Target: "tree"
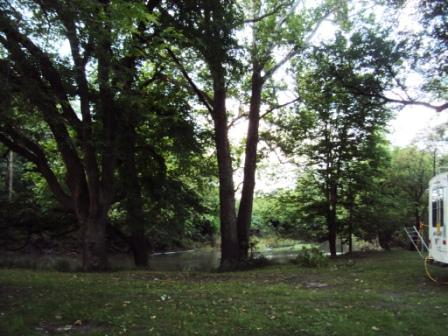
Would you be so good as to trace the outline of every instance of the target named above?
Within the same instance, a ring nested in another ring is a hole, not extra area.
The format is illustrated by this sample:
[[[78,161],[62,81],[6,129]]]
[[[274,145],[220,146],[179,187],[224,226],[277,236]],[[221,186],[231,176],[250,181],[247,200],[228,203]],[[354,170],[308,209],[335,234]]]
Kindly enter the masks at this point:
[[[353,235],[356,234],[359,238],[359,227],[361,226],[360,217],[370,220],[371,227],[376,227],[378,233],[386,228],[378,223],[385,222],[378,219],[381,213],[388,211],[386,204],[381,211],[374,212],[382,205],[381,200],[384,198],[382,186],[382,181],[386,178],[387,170],[390,164],[390,158],[388,148],[388,144],[381,132],[378,132],[372,135],[372,139],[361,146],[362,156],[364,156],[364,160],[354,160],[346,163],[347,169],[341,181],[341,205],[344,209],[344,215],[341,219],[340,226],[341,239],[345,236],[350,254],[353,250]],[[368,237],[368,241],[376,237],[372,237]]]
[[[448,6],[445,0],[419,0],[418,7],[421,14],[420,19],[423,29],[412,41],[415,48],[413,62],[425,80],[423,87],[424,90],[433,94],[435,98],[445,102],[448,98],[446,94],[448,88],[446,81],[448,74],[448,63],[447,59],[448,53],[448,39],[446,33],[448,30]],[[442,111],[448,107],[446,102],[439,107],[438,111]]]
[[[253,1],[239,4],[250,18],[244,20],[235,16],[235,2],[224,3],[220,1],[191,1],[181,5],[177,4],[163,9],[170,23],[186,37],[185,44],[197,51],[208,67],[210,87],[214,97],[206,95],[207,89],[200,89],[192,78],[196,77],[203,78],[203,73],[197,76],[191,74],[172,50],[168,51],[181,70],[195,94],[206,107],[213,118],[220,179],[222,258],[223,263],[245,260],[248,256],[249,240],[249,232],[252,214],[255,179],[260,114],[263,102],[271,104],[270,109],[281,108],[284,104],[275,104],[275,99],[263,93],[264,86],[281,67],[304,50],[322,22],[336,8],[343,9],[339,1],[324,1],[319,7],[311,9],[303,8],[300,15],[296,14],[299,1]],[[235,206],[235,195],[232,166],[228,136],[228,128],[235,120],[229,124],[224,100],[228,93],[237,92],[239,86],[237,81],[242,75],[241,70],[248,70],[247,80],[248,86],[243,88],[246,97],[238,97],[249,105],[247,138],[245,145],[244,174],[241,199],[237,216]],[[234,62],[239,48],[231,37],[238,28],[252,30],[252,40],[244,49],[251,61]],[[276,60],[275,54],[282,48],[290,49],[282,59]],[[227,15],[223,23],[223,15]]]
[[[355,201],[356,205],[353,214],[353,220],[356,224],[355,233],[358,237],[368,240],[378,237],[380,245],[385,249],[389,249],[397,232],[401,231],[403,227],[412,225],[418,227],[420,223],[425,221],[424,215],[427,211],[427,187],[432,174],[432,153],[412,147],[396,148],[389,153],[390,159],[383,167],[380,174],[373,178],[371,184],[360,193]]]
[[[32,162],[45,179],[54,195],[64,208],[75,213],[83,233],[83,265],[86,270],[103,270],[107,268],[106,224],[108,211],[114,199],[115,172],[117,165],[118,134],[120,119],[126,111],[132,111],[131,105],[123,106],[120,97],[127,94],[138,71],[135,44],[154,21],[153,9],[157,1],[141,2],[130,5],[105,1],[94,2],[81,0],[69,3],[47,0],[49,1],[0,2],[0,42],[2,46],[1,73],[7,85],[2,88],[1,95],[5,98],[1,113],[0,142]],[[64,181],[59,179],[45,149],[41,145],[39,136],[49,136],[55,140],[57,153],[63,163],[65,174]],[[67,40],[70,46],[70,56],[52,53],[55,43]],[[30,124],[33,118],[45,123],[45,132],[37,132]]]
[[[373,7],[387,5],[386,16],[380,17],[381,22],[377,22],[374,12],[366,10],[365,13],[360,13],[359,18],[355,21],[355,25],[359,25],[366,20],[389,31],[388,36],[394,36],[396,49],[400,51],[400,66],[395,66],[384,70],[390,80],[391,91],[366,89],[358,86],[343,76],[338,77],[340,82],[354,93],[359,95],[374,96],[384,102],[403,107],[408,105],[421,106],[440,112],[448,108],[446,92],[447,56],[446,24],[447,20],[448,8],[443,0],[430,1],[424,0],[418,1],[389,0],[385,1],[372,1]],[[415,23],[403,29],[399,15],[403,16],[403,11],[407,16],[410,8],[414,13],[406,19]],[[409,73],[418,75],[422,80],[422,84],[416,84],[414,80],[408,81]]]
[[[228,69],[233,61],[231,51],[235,44],[232,34],[237,19],[233,1],[198,1],[168,2],[161,7],[162,17],[169,25],[174,27],[177,31],[182,33],[181,38],[174,36],[179,44],[191,48],[204,61],[210,74],[206,77],[210,84],[213,95],[208,95],[205,90],[201,90],[184,67],[182,62],[171,49],[166,50],[181,71],[199,100],[207,109],[213,120],[216,151],[218,166],[220,205],[221,243],[221,266],[226,267],[231,266],[238,262],[239,258],[235,203],[235,195],[230,145],[228,134],[228,118],[226,106],[228,79],[232,74]]]
[[[252,36],[248,53],[251,61],[248,67],[253,70],[250,81],[250,91],[249,122],[244,171],[244,179],[240,206],[238,214],[238,224],[240,245],[242,256],[247,242],[250,223],[251,206],[253,199],[254,179],[258,138],[258,125],[260,117],[260,109],[263,103],[268,103],[268,109],[262,116],[267,115],[277,108],[281,108],[301,100],[301,96],[285,104],[272,104],[270,94],[263,91],[264,85],[281,66],[291,60],[300,63],[300,58],[305,56],[306,50],[322,22],[331,16],[336,18],[342,27],[348,28],[351,24],[361,30],[352,35],[350,42],[355,45],[348,50],[349,57],[334,63],[340,65],[332,67],[332,75],[339,86],[357,96],[363,96],[383,104],[391,102],[407,105],[412,104],[427,106],[440,111],[446,108],[446,104],[436,105],[413,99],[391,99],[385,94],[386,90],[397,86],[403,89],[399,76],[404,59],[410,55],[404,51],[403,43],[393,43],[391,39],[387,39],[389,31],[383,30],[379,39],[374,31],[362,30],[364,25],[368,26],[373,23],[372,18],[356,19],[350,23],[347,18],[348,2],[325,1],[310,9],[300,7],[298,3],[293,1],[282,3],[261,2],[255,1],[247,5],[253,18],[245,21],[251,24]],[[443,16],[440,4],[433,7],[432,18]],[[275,50],[284,52],[285,47],[287,51],[284,57],[277,61],[273,55]],[[370,156],[375,156],[376,146],[371,146],[366,151],[371,150]],[[436,30],[440,31],[440,23],[432,22]],[[360,76],[352,76],[352,65]],[[352,182],[351,188],[352,192],[354,187]],[[435,7],[437,14],[433,14]],[[277,93],[274,88],[273,93]]]
[[[312,169],[315,181],[325,201],[323,212],[328,230],[328,239],[332,256],[336,256],[336,238],[339,226],[338,212],[341,208],[342,195],[351,188],[343,189],[344,183],[361,175],[363,166],[374,167],[379,137],[385,126],[389,114],[383,103],[374,97],[369,97],[355,94],[339,83],[337,71],[344,71],[344,76],[361,87],[383,87],[385,81],[383,69],[390,66],[390,58],[394,56],[392,47],[384,38],[369,30],[362,30],[352,34],[348,39],[341,34],[337,35],[334,43],[316,49],[298,65],[297,76],[299,93],[301,103],[295,113],[282,116],[277,121],[284,134],[279,143],[287,153],[306,158],[307,164]]]
[[[250,77],[248,125],[245,152],[243,185],[237,219],[238,233],[240,252],[240,258],[244,259],[248,257],[249,238],[255,183],[255,177],[257,162],[257,150],[259,139],[259,124],[263,105],[268,107],[264,114],[297,102],[298,98],[285,103],[278,104],[275,92],[266,92],[265,88],[266,82],[273,81],[273,77],[280,68],[295,58],[302,57],[307,49],[323,21],[331,16],[340,17],[347,11],[346,3],[342,1],[323,1],[314,7],[307,8],[304,4],[300,6],[300,1],[289,1],[252,1],[242,4],[248,13],[249,19],[244,20],[252,34],[251,40],[246,48],[250,60],[247,66],[250,70]],[[279,59],[275,56],[282,50],[287,50],[284,56]],[[277,87],[275,83],[270,86]]]
[[[408,217],[414,218],[414,224],[417,228],[423,220],[422,216],[427,207],[427,203],[426,191],[429,185],[429,181],[433,175],[432,161],[433,161],[432,153],[423,151],[413,147],[409,147],[402,149],[395,149],[392,155],[391,171],[389,172],[390,182],[395,184],[398,188],[406,201],[406,206]]]

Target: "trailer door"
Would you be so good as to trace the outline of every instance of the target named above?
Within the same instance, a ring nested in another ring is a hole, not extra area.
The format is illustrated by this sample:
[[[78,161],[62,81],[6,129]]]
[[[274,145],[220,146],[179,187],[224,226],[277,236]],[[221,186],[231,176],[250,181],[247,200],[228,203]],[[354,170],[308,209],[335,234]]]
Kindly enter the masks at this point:
[[[432,235],[431,244],[434,244],[432,249],[434,253],[434,258],[438,259],[443,256],[437,256],[437,254],[444,254],[446,251],[446,230],[445,223],[444,204],[444,200],[445,188],[441,187],[437,187],[432,189],[431,200],[431,228],[430,228]]]

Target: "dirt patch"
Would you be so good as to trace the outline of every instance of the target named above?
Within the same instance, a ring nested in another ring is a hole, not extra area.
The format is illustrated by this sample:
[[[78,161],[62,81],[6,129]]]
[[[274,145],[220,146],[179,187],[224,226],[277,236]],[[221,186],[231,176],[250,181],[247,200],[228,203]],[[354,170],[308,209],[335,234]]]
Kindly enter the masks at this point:
[[[128,282],[129,279],[155,282],[159,282],[179,281],[189,283],[191,282],[198,283],[202,282],[207,283],[209,282],[222,283],[234,281],[240,281],[249,284],[261,284],[265,285],[280,284],[307,289],[328,289],[336,287],[334,283],[323,280],[321,276],[313,274],[301,274],[297,275],[285,274],[270,274],[266,273],[261,276],[259,274],[235,273],[231,273],[227,274],[223,273],[177,273],[169,274],[165,273],[161,274],[149,273],[131,273],[120,279]]]
[[[105,324],[93,321],[82,321],[78,320],[73,322],[72,324],[60,324],[52,322],[43,321],[34,329],[44,335],[69,335],[73,334],[82,335],[89,335],[95,332],[103,332],[107,331],[107,327]]]

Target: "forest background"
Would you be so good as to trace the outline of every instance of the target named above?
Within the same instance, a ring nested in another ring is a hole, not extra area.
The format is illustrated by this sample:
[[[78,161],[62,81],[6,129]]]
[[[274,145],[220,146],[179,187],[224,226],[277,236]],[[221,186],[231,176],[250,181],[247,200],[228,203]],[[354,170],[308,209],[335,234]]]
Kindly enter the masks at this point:
[[[222,268],[234,268],[248,261],[255,239],[272,236],[315,242],[328,241],[330,254],[336,256],[338,238],[346,242],[351,250],[353,239],[377,241],[385,250],[398,243],[401,227],[425,221],[427,209],[426,191],[429,179],[446,164],[447,54],[447,4],[443,1],[252,1],[69,1],[39,0],[31,1],[0,1],[0,75],[2,79],[0,116],[1,194],[0,222],[3,250],[42,251],[73,253],[81,257],[84,270],[108,270],[110,253],[131,251],[136,266],[147,266],[149,252],[186,248],[198,243],[219,243]],[[424,114],[434,110],[442,121],[426,129],[408,147],[394,147],[387,138],[388,125],[401,108],[412,105]],[[267,187],[266,179],[284,182]]]

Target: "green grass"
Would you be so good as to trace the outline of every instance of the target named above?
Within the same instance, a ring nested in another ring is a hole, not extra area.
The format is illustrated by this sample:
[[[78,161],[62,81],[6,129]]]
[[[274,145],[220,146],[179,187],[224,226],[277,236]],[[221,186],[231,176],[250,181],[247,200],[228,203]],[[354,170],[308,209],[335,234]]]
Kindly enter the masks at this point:
[[[414,252],[395,251],[390,253],[372,253],[355,256],[350,260],[346,257],[332,260],[328,267],[316,269],[302,268],[295,265],[274,266],[245,272],[223,273],[169,273],[133,271],[98,274],[46,272],[14,269],[0,269],[0,335],[216,335],[407,335],[446,335],[448,323],[448,288],[429,281],[425,276],[422,262]],[[447,278],[448,269],[431,268],[435,275]],[[69,330],[61,331],[64,326]]]

